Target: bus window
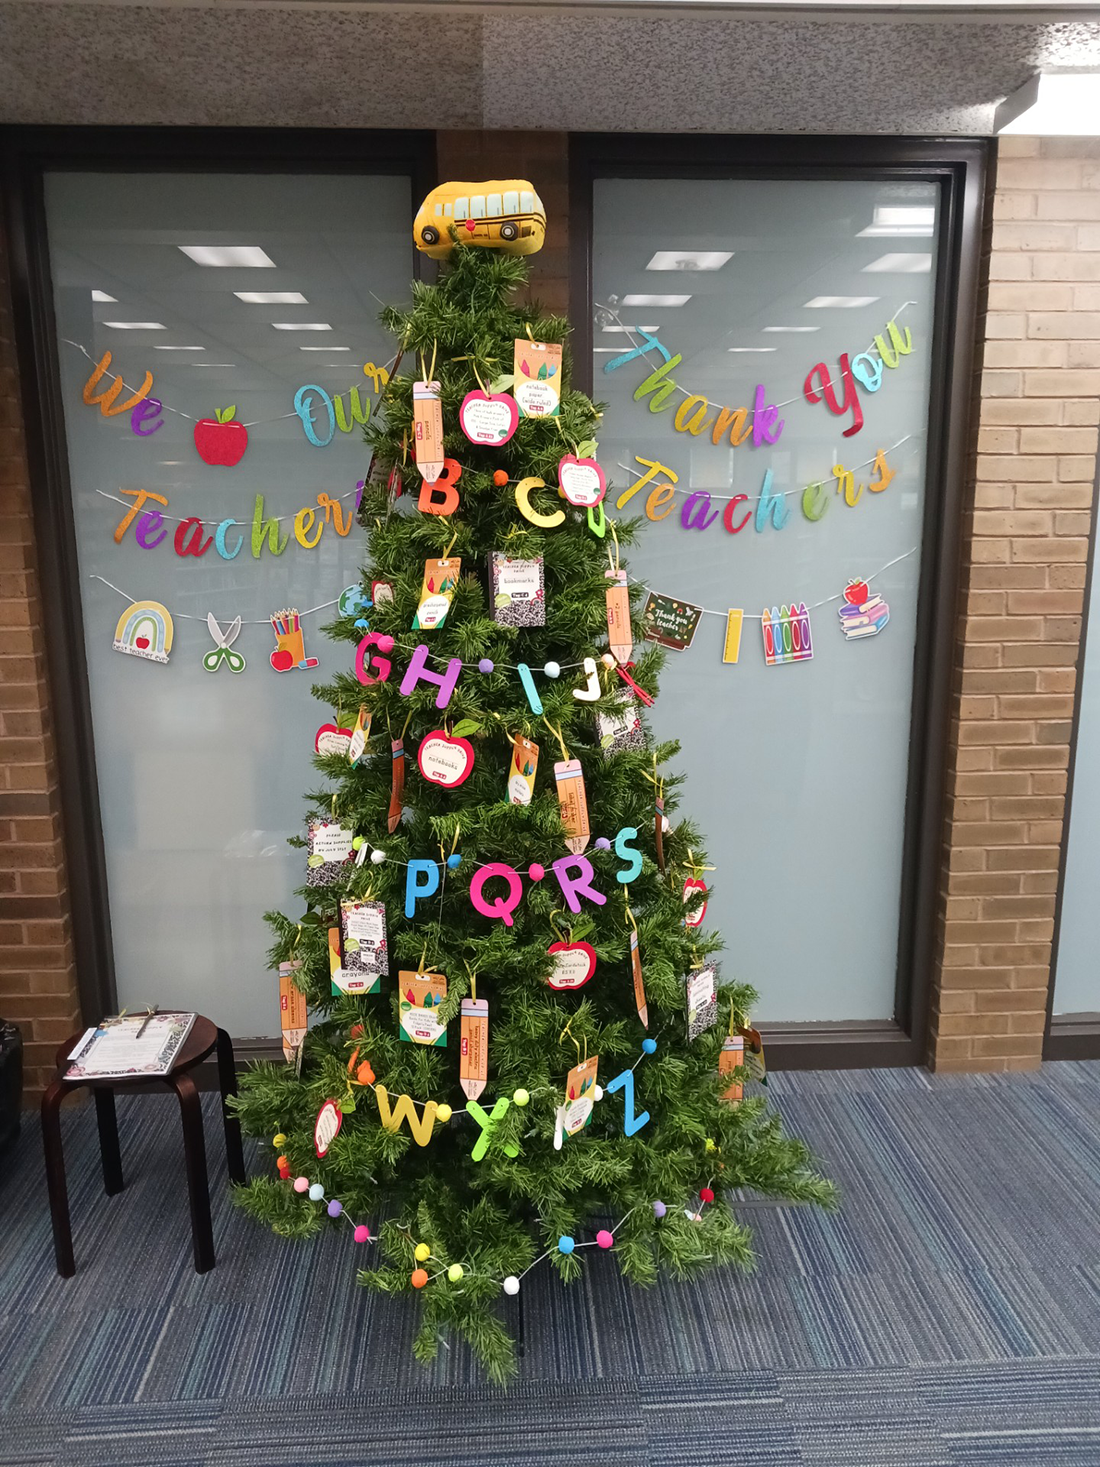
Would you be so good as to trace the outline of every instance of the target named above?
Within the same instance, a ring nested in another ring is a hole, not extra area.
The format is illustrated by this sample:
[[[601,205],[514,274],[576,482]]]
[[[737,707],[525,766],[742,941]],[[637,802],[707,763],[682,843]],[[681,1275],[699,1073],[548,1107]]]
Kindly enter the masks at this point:
[[[441,202],[436,202],[434,212],[436,218],[442,217],[443,211],[443,206]]]
[[[534,197],[534,211],[545,216],[545,210],[540,197],[536,194]]]
[[[504,193],[503,198],[503,212],[507,215],[513,215],[519,213],[519,193],[516,191],[509,191]]]
[[[491,194],[487,196],[487,213],[488,217],[500,217],[502,214],[502,198],[500,194]]]
[[[452,204],[449,202],[447,202],[444,207],[444,212],[446,217],[451,217],[452,213]]]
[[[524,213],[532,213],[535,209],[535,197],[532,192],[524,190],[520,194],[520,210]]]
[[[474,219],[483,219],[485,216],[485,200],[484,196],[471,196],[470,217]]]
[[[465,197],[454,200],[454,218],[456,221],[467,220],[469,213],[469,200]]]

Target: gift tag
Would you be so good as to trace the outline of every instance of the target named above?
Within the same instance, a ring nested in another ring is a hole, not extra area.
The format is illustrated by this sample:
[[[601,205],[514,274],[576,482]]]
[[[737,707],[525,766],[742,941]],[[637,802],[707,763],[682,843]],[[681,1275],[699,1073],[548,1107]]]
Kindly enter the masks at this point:
[[[538,745],[523,736],[517,735],[512,739],[512,756],[509,771],[507,789],[508,798],[511,804],[528,805],[533,797],[539,750]]]
[[[683,651],[690,647],[702,616],[702,608],[652,591],[647,598],[643,612],[643,618],[646,638],[672,650]]]
[[[692,899],[694,895],[700,891],[706,893],[708,889],[705,882],[701,879],[690,877],[685,879],[682,898],[685,903]],[[705,899],[694,912],[685,915],[684,921],[686,926],[696,929],[702,925],[708,904]]]
[[[521,416],[536,417],[558,417],[560,406],[562,348],[560,344],[535,342],[529,339],[517,338],[514,344],[514,376],[513,393]]]
[[[567,1136],[575,1134],[590,1122],[594,1106],[594,1094],[598,1065],[598,1056],[591,1056],[570,1070],[566,1080],[566,1098],[563,1117],[563,1128]]]
[[[473,444],[499,446],[509,441],[515,433],[519,419],[519,410],[514,398],[505,394],[486,393],[480,390],[473,390],[466,395],[460,407],[459,420],[463,432]]]
[[[568,502],[577,507],[592,509],[604,499],[607,487],[604,472],[595,459],[590,457],[579,458],[571,454],[562,457],[559,462],[558,472],[559,488]]]
[[[418,973],[414,971],[400,971],[398,975],[400,1039],[428,1046],[446,1047],[446,1028],[437,1021],[436,1010],[446,996],[447,982],[445,975],[434,973]]]
[[[315,1121],[314,1136],[315,1151],[318,1158],[323,1158],[339,1132],[343,1121],[343,1113],[335,1100],[330,1099],[325,1101],[319,1111]]]
[[[585,786],[582,768],[578,760],[555,762],[554,771],[561,816],[566,835],[566,844],[571,852],[578,855],[586,849],[590,836],[590,828]]]
[[[392,767],[390,800],[387,817],[387,828],[390,835],[394,832],[400,822],[403,810],[403,795],[405,780],[405,755],[402,738],[391,740],[391,761]]]
[[[371,594],[375,607],[388,603],[392,604],[394,600],[393,584],[379,580],[372,582]]]
[[[640,1019],[644,1027],[648,1030],[648,1008],[643,976],[637,931],[632,930],[630,934],[630,951],[636,1008]]]
[[[500,624],[518,627],[533,627],[545,625],[545,601],[543,557],[515,558],[494,550],[490,562],[491,591],[493,620]]]
[[[360,705],[355,725],[353,729],[347,751],[348,761],[353,766],[357,764],[363,753],[370,735],[370,731],[372,720],[372,713],[364,705]]]
[[[364,995],[379,992],[381,977],[388,969],[388,953],[385,922],[385,906],[379,902],[341,900],[340,907],[341,942],[343,958],[339,987],[342,992]]]
[[[596,711],[596,728],[600,746],[606,757],[623,750],[644,750],[646,746],[645,735],[634,699],[629,690],[624,688],[616,700],[622,711],[616,712],[601,710]]]
[[[487,1079],[488,1051],[488,1001],[465,998],[461,1005],[460,1050],[460,1084],[468,1099],[476,1100],[484,1089]]]
[[[607,571],[604,575],[613,583],[608,586],[606,593],[609,648],[617,661],[625,663],[630,661],[633,649],[630,619],[630,607],[626,571]]]
[[[433,783],[452,788],[462,784],[471,772],[474,764],[474,749],[466,738],[449,735],[443,730],[434,730],[422,740],[418,750],[418,766],[423,777]]]
[[[548,954],[555,964],[547,979],[548,986],[559,991],[566,991],[578,988],[587,983],[594,973],[597,959],[595,951],[589,943],[577,941],[557,941],[548,948]]]
[[[306,885],[310,887],[328,885],[342,878],[344,864],[351,859],[353,831],[344,827],[337,822],[310,822],[307,832],[307,862]]]
[[[331,991],[333,995],[344,992],[344,979],[341,959],[340,940],[340,930],[338,926],[328,927],[328,951]]]
[[[743,1066],[745,1043],[743,1036],[739,1033],[735,1035],[728,1035],[724,1038],[721,1052],[719,1056],[718,1069],[719,1074],[724,1075]],[[720,1097],[725,1101],[734,1103],[743,1099],[743,1084],[741,1080],[733,1080]]]
[[[454,595],[461,566],[461,558],[426,560],[419,604],[412,625],[413,630],[427,630],[436,629],[443,625]]]
[[[663,795],[657,794],[655,801],[655,846],[658,869],[662,874],[666,871],[663,847],[663,836],[665,824],[664,803]]]
[[[342,728],[332,724],[326,724],[319,728],[315,737],[315,749],[318,754],[337,754],[346,757],[352,735],[350,729]]]
[[[439,382],[415,381],[413,385],[413,414],[414,456],[417,468],[425,482],[434,483],[442,473],[444,464],[443,425]]]
[[[287,1064],[294,1063],[301,1049],[307,1030],[307,1009],[305,996],[298,987],[295,978],[302,965],[300,961],[287,961],[279,965],[279,980],[282,1047]]]
[[[685,976],[687,1021],[687,1038],[689,1042],[717,1023],[717,992],[716,987],[717,969],[715,965],[708,965]]]

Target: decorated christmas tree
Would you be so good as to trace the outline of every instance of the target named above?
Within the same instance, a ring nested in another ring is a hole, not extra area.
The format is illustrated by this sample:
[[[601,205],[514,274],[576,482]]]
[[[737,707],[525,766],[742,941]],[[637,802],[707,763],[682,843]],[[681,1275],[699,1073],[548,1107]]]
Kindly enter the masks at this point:
[[[664,654],[645,634],[621,555],[637,527],[606,515],[604,474],[598,465],[599,408],[570,385],[569,324],[516,297],[542,233],[520,222],[462,243],[433,226],[426,205],[417,219],[417,243],[445,259],[437,285],[414,283],[412,309],[383,312],[399,358],[366,436],[373,456],[359,511],[367,542],[361,587],[342,598],[333,678],[314,692],[330,711],[318,736],[318,787],[308,797],[303,915],[269,914],[283,999],[286,1065],[259,1065],[244,1077],[239,1107],[248,1131],[274,1141],[273,1171],[239,1192],[243,1207],[284,1236],[306,1238],[326,1226],[344,1228],[363,1286],[415,1296],[423,1317],[414,1352],[428,1361],[448,1327],[465,1337],[496,1380],[514,1371],[514,1349],[499,1306],[537,1262],[572,1282],[585,1267],[619,1267],[634,1283],[752,1260],[751,1237],[723,1199],[734,1187],[828,1205],[832,1191],[767,1104],[758,1034],[747,1025],[755,993],[716,960],[722,937],[704,928],[706,863],[702,833],[677,815],[676,743],[654,744],[646,725]],[[529,184],[513,181],[518,198],[538,200]]]

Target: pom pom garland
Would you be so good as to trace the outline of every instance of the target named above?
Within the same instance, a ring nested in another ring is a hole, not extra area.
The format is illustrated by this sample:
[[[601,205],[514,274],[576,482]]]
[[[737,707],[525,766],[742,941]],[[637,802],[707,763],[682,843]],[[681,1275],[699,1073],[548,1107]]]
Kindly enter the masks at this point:
[[[429,1280],[427,1272],[422,1268],[417,1268],[411,1275],[410,1281],[414,1289],[420,1289],[426,1286]]]
[[[447,1270],[447,1277],[449,1281],[456,1283],[460,1281],[464,1275],[464,1270],[462,1264],[456,1263],[449,1266]]]
[[[702,1202],[707,1203],[713,1202],[715,1194],[712,1189],[708,1187],[704,1187],[700,1191],[699,1195]]]
[[[272,1143],[276,1148],[286,1145],[287,1138],[285,1134],[279,1131],[272,1139]]]
[[[558,1241],[558,1251],[564,1255],[569,1255],[573,1253],[575,1248],[575,1240],[571,1237],[567,1235],[562,1235]]]
[[[417,1261],[421,1263],[425,1262],[430,1256],[431,1250],[429,1245],[425,1243],[419,1243],[414,1250],[414,1256]]]
[[[479,671],[484,674],[493,673],[495,665],[491,659],[487,658],[483,658],[479,660],[478,667]]]
[[[499,469],[494,471],[493,476],[493,485],[499,488],[506,486],[510,480],[505,470]]]
[[[601,1249],[606,1250],[610,1249],[613,1245],[614,1239],[613,1234],[607,1230],[600,1230],[597,1234],[596,1240],[597,1244]]]
[[[518,1294],[520,1289],[520,1281],[515,1275],[509,1275],[503,1281],[503,1289],[505,1293],[510,1296],[514,1296]]]
[[[656,1218],[661,1219],[666,1215],[667,1209],[663,1201],[655,1200],[653,1204],[653,1211]]]
[[[309,1188],[308,1194],[311,1200],[318,1201],[322,1199],[324,1195],[324,1189],[321,1183],[314,1183]]]
[[[371,1234],[368,1226],[364,1224],[360,1224],[354,1227],[354,1241],[361,1244],[370,1240]]]
[[[657,1045],[656,1040],[650,1037],[643,1039],[642,1046],[644,1053],[648,1054],[652,1054],[656,1051]]]
[[[519,1088],[513,1092],[512,1098],[513,1104],[520,1108],[524,1107],[529,1103],[530,1097],[529,1092],[523,1088]]]
[[[328,1203],[327,1208],[327,1212],[330,1217],[336,1217],[342,1214],[343,1208],[342,1203],[336,1199],[331,1199]]]
[[[384,850],[378,848],[374,848],[371,853],[371,860],[372,864],[379,865],[383,863],[386,859],[386,854]]]
[[[544,675],[551,679],[556,679],[560,677],[561,669],[560,664],[555,661],[548,661],[544,664],[543,671]]]
[[[452,1107],[445,1103],[437,1104],[436,1114],[437,1118],[441,1123],[446,1124],[452,1118],[453,1112]]]
[[[310,1184],[307,1178],[303,1176],[299,1176],[293,1183],[294,1190],[300,1194],[307,1192]]]
[[[454,853],[447,858],[446,866],[452,870],[456,869],[460,866],[462,859],[461,854]]]
[[[609,838],[605,837],[598,837],[595,842],[596,848],[602,851],[607,851],[611,849],[611,842]]]

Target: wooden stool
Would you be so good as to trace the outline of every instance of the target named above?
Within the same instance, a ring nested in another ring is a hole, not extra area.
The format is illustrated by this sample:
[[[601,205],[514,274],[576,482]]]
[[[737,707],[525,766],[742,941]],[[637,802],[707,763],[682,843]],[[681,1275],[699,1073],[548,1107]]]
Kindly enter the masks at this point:
[[[114,1097],[114,1091],[134,1091],[159,1083],[175,1091],[180,1101],[196,1272],[204,1273],[215,1266],[202,1112],[199,1093],[190,1072],[216,1049],[229,1178],[236,1183],[246,1182],[240,1126],[225,1102],[236,1093],[234,1055],[229,1035],[206,1018],[198,1015],[167,1076],[143,1078],[139,1081],[82,1079],[71,1081],[63,1079],[70,1055],[85,1032],[81,1029],[56,1050],[58,1074],[42,1096],[41,1113],[47,1178],[57,1269],[62,1278],[76,1274],[59,1114],[64,1096],[85,1085],[94,1093],[105,1191],[111,1197],[124,1189]]]

